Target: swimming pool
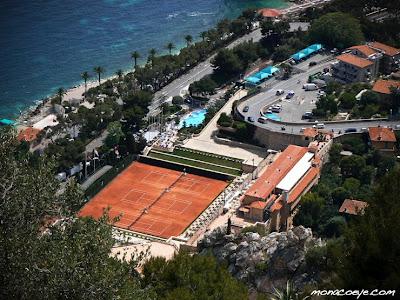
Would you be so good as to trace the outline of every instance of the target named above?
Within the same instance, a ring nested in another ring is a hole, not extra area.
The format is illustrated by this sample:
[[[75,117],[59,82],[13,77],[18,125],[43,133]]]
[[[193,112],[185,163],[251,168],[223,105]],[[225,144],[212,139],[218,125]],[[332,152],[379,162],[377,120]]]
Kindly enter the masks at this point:
[[[207,110],[205,109],[200,109],[192,112],[180,120],[179,128],[185,127],[196,126],[200,125],[205,120],[205,116],[207,112]]]
[[[277,121],[281,121],[281,119],[277,114],[271,113],[265,113],[264,116],[269,119]]]

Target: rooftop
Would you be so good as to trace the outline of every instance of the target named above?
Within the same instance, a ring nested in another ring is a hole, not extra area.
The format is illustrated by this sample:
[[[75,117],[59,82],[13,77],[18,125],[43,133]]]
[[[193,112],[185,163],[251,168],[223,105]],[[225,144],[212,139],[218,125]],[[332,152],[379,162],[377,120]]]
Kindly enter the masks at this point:
[[[258,11],[259,14],[266,18],[273,18],[277,17],[281,15],[281,11],[276,9],[267,8],[263,8]]]
[[[390,87],[400,88],[400,81],[388,80],[378,79],[375,83],[372,90],[379,93],[384,94],[391,94]]]
[[[376,49],[383,51],[386,55],[392,56],[399,55],[400,53],[400,49],[395,48],[385,44],[377,42],[373,42],[369,44],[370,47]]]
[[[356,46],[350,47],[349,49],[353,50],[357,50],[363,54],[368,57],[369,56],[374,54],[378,52],[377,51],[372,49],[367,45],[358,45]]]
[[[291,191],[293,187],[297,184],[304,175],[310,168],[312,163],[311,161],[315,154],[308,152],[303,155],[303,156],[293,167],[279,183],[277,186],[278,189],[285,191]]]
[[[295,201],[304,191],[306,189],[319,173],[319,169],[314,167],[312,167],[300,181],[291,192],[289,195],[289,199],[288,202],[291,203]]]
[[[318,135],[318,130],[315,128],[311,128],[312,127],[308,128],[305,128],[303,133],[305,137],[311,137],[313,138]]]
[[[307,148],[294,145],[289,145],[278,157],[265,171],[258,179],[253,185],[246,193],[246,196],[256,197],[264,200],[268,197],[278,184],[287,174],[293,167],[307,152]]]
[[[368,206],[367,202],[357,200],[347,199],[345,199],[339,210],[339,212],[344,213],[355,215],[364,214],[364,211],[367,206]]]
[[[267,203],[262,201],[255,201],[251,203],[250,206],[250,207],[259,209],[263,209],[265,208]]]
[[[392,129],[391,128],[381,127],[370,127],[368,128],[369,136],[371,141],[380,142],[396,142],[396,138],[394,133]]]
[[[374,64],[372,62],[368,60],[349,53],[345,53],[345,54],[340,55],[336,58],[339,60],[346,63],[350,64],[359,68],[365,68]]]
[[[37,137],[37,136],[41,130],[35,128],[29,127],[19,132],[17,138],[19,141],[23,141],[30,142],[36,139]]]

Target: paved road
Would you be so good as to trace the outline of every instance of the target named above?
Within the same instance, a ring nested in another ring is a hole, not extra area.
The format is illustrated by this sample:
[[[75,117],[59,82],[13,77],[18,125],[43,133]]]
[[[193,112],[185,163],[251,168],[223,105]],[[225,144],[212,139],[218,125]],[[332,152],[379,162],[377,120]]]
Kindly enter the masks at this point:
[[[277,89],[294,90],[299,87],[298,80],[302,82],[307,80],[308,76],[321,70],[329,65],[332,61],[328,61],[309,68],[305,72],[294,75],[287,80],[283,81],[272,80],[270,83],[266,82],[269,87],[267,91],[258,94],[241,103],[238,108],[242,113],[245,117],[247,122],[249,122],[247,118],[251,116],[256,120],[255,125],[264,128],[274,131],[299,134],[301,129],[306,127],[310,127],[315,123],[307,123],[310,125],[305,125],[302,119],[293,120],[293,108],[290,110],[284,110],[279,114],[289,114],[291,115],[282,118],[291,121],[298,121],[299,124],[284,125],[285,130],[282,130],[283,124],[278,122],[272,122],[268,120],[266,124],[262,124],[256,121],[261,115],[260,111],[265,106],[271,105],[281,97],[275,96],[276,91]],[[349,128],[355,128],[359,131],[364,128],[375,126],[392,126],[399,125],[400,121],[387,121],[377,120],[375,121],[358,121],[350,123],[325,123],[325,129],[335,132],[337,134],[342,133]],[[311,108],[307,103],[304,106],[294,97],[292,101],[298,105],[298,111],[295,116],[299,116],[303,113]],[[249,110],[246,114],[242,112],[245,106],[249,106]],[[308,63],[307,61],[303,63]]]
[[[149,114],[153,115],[157,113],[158,109],[161,105],[167,98],[179,95],[181,90],[186,87],[192,83],[213,72],[213,68],[211,65],[211,60],[214,58],[215,54],[214,54],[205,61],[199,64],[184,75],[175,80],[156,93],[152,104],[149,108]],[[227,46],[227,48],[232,48],[239,44],[243,42],[252,40],[255,42],[260,40],[262,36],[261,29],[256,29],[250,33],[234,41]]]

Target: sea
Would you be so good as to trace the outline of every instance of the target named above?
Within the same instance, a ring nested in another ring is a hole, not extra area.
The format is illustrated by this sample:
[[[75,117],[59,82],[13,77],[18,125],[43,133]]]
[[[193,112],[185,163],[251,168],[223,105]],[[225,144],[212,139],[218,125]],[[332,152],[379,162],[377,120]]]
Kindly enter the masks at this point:
[[[283,0],[266,0],[262,1],[244,0],[68,0],[0,0],[0,118],[16,118],[20,112],[36,104],[42,99],[54,93],[60,87],[69,88],[81,83],[80,75],[84,70],[93,74],[94,66],[102,66],[106,71],[104,76],[112,76],[119,68],[127,71],[134,66],[130,56],[131,51],[138,51],[142,57],[138,62],[143,63],[147,58],[148,50],[155,47],[160,55],[166,52],[165,45],[169,42],[176,44],[176,51],[185,46],[184,37],[189,34],[199,40],[199,33],[213,27],[220,19],[237,17],[244,8],[259,7],[284,8],[289,4]]]

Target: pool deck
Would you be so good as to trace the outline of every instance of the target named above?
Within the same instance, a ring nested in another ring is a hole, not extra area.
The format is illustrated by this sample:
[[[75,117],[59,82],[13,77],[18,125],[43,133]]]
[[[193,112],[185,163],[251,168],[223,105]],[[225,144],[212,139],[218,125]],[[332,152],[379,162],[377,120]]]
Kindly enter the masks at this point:
[[[234,95],[224,106],[213,118],[201,132],[198,136],[192,138],[186,142],[183,146],[184,147],[197,150],[214,153],[220,155],[228,156],[244,160],[246,162],[251,164],[254,158],[254,164],[257,165],[267,156],[266,149],[259,148],[260,150],[251,149],[234,145],[229,145],[217,143],[214,137],[218,129],[217,126],[217,121],[219,118],[221,113],[225,113],[229,114],[231,111],[233,102],[243,97],[247,94],[246,91],[241,90],[241,91]]]

